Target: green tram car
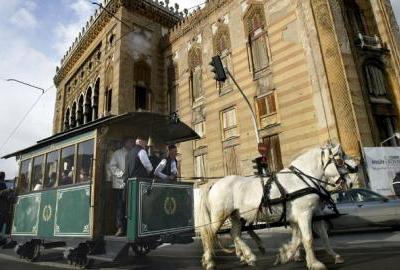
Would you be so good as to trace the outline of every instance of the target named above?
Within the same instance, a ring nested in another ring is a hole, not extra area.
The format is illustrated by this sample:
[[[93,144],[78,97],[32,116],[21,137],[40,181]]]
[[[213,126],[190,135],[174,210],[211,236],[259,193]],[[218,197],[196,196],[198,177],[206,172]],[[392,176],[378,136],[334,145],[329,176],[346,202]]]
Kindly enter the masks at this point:
[[[2,158],[16,157],[20,164],[19,175],[16,187],[18,196],[15,201],[10,239],[18,256],[31,261],[36,260],[44,249],[65,247],[64,256],[69,262],[84,267],[93,260],[114,261],[129,255],[130,247],[138,255],[144,254],[164,243],[186,243],[191,241],[194,234],[193,201],[193,189],[192,184],[182,181],[172,184],[147,179],[129,179],[125,187],[126,200],[127,232],[126,237],[115,237],[115,201],[107,165],[113,152],[120,147],[124,138],[129,137],[134,138],[138,136],[151,138],[155,148],[165,152],[166,144],[182,142],[199,138],[194,131],[178,119],[159,114],[146,112],[138,112],[115,116],[109,116],[39,141],[35,145],[8,155]]]

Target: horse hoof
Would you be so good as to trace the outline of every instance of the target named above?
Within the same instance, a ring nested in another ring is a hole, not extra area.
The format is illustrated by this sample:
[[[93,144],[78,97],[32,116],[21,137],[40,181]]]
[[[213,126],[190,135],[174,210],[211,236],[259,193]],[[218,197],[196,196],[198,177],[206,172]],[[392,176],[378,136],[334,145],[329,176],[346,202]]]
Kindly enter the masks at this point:
[[[344,259],[339,255],[338,255],[336,256],[335,257],[335,264],[343,264],[344,263]]]
[[[247,262],[248,267],[249,266],[253,266],[252,267],[256,266],[256,262],[254,261],[251,261]]]
[[[311,267],[308,268],[311,270],[325,270],[327,269],[325,265],[323,263],[319,262],[316,262],[312,264]]]
[[[281,263],[281,259],[279,255],[278,255],[275,260],[273,264],[275,266],[282,264]]]

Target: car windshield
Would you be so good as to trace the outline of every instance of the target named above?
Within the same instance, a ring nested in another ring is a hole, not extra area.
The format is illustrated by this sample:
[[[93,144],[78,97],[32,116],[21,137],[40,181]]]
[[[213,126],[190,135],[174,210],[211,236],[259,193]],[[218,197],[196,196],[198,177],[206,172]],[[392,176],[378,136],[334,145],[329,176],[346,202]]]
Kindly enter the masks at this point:
[[[331,195],[331,196],[334,202],[338,204],[343,203],[350,203],[351,201],[351,199],[348,193],[341,191],[337,192],[336,192],[332,194]]]
[[[352,196],[354,200],[354,201],[359,202],[376,201],[380,201],[385,200],[385,197],[382,196],[376,193],[366,190],[353,190],[352,192]]]

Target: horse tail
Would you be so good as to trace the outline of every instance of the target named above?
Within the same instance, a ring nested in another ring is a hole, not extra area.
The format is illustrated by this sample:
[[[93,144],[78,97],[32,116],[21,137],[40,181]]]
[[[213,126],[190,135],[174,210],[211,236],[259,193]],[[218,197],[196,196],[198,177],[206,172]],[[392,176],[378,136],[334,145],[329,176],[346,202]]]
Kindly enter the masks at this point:
[[[208,199],[209,190],[210,190],[212,186],[207,185],[204,187],[200,188],[198,193],[199,197],[197,216],[196,221],[197,219],[200,234],[202,242],[203,242],[203,246],[207,245],[211,249],[211,253],[214,253],[213,247],[216,237],[216,235],[212,229],[213,224],[212,224],[210,212],[210,207]]]

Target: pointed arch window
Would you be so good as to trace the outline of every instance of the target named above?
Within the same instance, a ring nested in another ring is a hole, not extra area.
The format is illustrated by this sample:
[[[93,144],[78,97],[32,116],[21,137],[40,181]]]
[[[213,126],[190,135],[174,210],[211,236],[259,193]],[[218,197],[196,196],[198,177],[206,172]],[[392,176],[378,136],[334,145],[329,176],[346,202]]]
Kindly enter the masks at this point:
[[[213,37],[213,41],[214,53],[220,56],[223,64],[230,72],[233,72],[231,58],[231,46],[230,35],[228,26],[224,22],[220,22],[216,31]],[[219,91],[220,95],[224,94],[232,90],[231,83],[229,76],[225,82],[218,82],[217,84]]]
[[[151,88],[150,90],[151,82],[151,66],[143,59],[134,63],[134,73],[135,93],[134,98],[135,110],[151,110]]]
[[[64,125],[64,130],[68,130],[70,127],[70,110],[68,107],[65,114]]]
[[[77,106],[75,101],[72,106],[70,120],[70,127],[72,128],[76,127],[76,114]]]
[[[84,99],[83,95],[81,95],[78,101],[77,114],[76,123],[77,121],[77,126],[81,126],[84,122],[83,111]]]
[[[202,52],[200,47],[194,46],[189,51],[188,59],[189,61],[188,65],[190,70],[189,83],[192,100],[194,102],[198,101],[202,96],[203,98],[202,79]]]
[[[113,67],[111,66],[107,69],[106,74],[106,82],[105,103],[105,111],[108,113],[110,113],[112,108],[112,90],[113,72]]]
[[[167,96],[168,110],[171,114],[177,110],[177,97],[178,79],[178,75],[179,73],[177,64],[174,63],[172,59],[170,59],[170,63],[168,67],[167,73],[168,81],[168,89]]]
[[[97,120],[98,116],[98,102],[100,86],[100,79],[97,79],[96,83],[95,84],[94,90],[92,98],[92,121]]]
[[[86,93],[84,105],[84,123],[87,123],[92,121],[92,89],[93,88],[89,87]]]
[[[248,37],[249,57],[251,64],[253,75],[265,69],[269,66],[269,52],[267,32],[265,28],[265,17],[263,8],[263,4],[251,4],[248,8],[244,16],[243,20],[245,24],[245,31]]]

